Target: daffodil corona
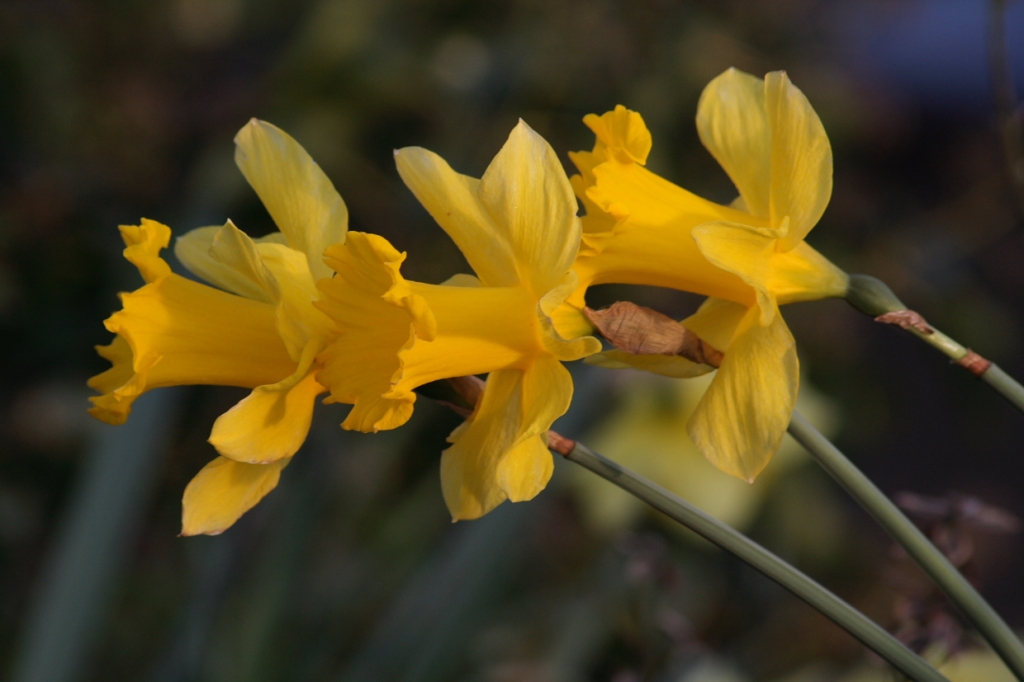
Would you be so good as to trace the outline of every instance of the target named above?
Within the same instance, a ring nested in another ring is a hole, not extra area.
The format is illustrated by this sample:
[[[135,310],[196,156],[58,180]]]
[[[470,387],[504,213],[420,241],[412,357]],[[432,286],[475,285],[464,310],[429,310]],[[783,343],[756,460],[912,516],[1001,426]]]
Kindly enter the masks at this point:
[[[117,335],[112,344],[97,349],[114,367],[92,378],[88,384],[103,394],[92,399],[91,415],[107,423],[120,424],[128,417],[133,400],[149,389],[176,385],[209,384],[252,388],[252,393],[215,421],[210,440],[220,455],[197,474],[184,493],[182,534],[221,533],[276,486],[281,472],[304,441],[310,426],[315,398],[326,390],[315,380],[316,356],[329,342],[331,323],[312,303],[318,297],[315,280],[332,275],[321,257],[327,245],[345,240],[348,219],[346,206],[322,171],[291,137],[270,124],[253,120],[236,136],[236,162],[281,231],[254,241],[232,224],[195,229],[176,241],[175,255],[192,272],[218,288],[210,287],[174,274],[158,252],[169,245],[171,229],[152,220],[120,228],[126,247],[124,256],[138,268],[146,284],[134,292],[121,294],[123,308],[105,321],[106,328]]]
[[[763,80],[730,68],[706,86],[698,105],[697,126],[700,139],[732,179],[740,195],[729,207],[705,200],[659,177],[644,167],[653,140],[640,115],[621,106],[601,116],[589,115],[584,120],[597,137],[593,151],[571,154],[581,174],[573,177],[574,188],[585,205],[583,244],[575,266],[581,284],[568,302],[581,308],[587,286],[611,282],[662,286],[710,296],[703,306],[682,324],[726,354],[718,373],[688,423],[689,433],[700,451],[723,471],[753,481],[775,453],[787,428],[798,391],[799,371],[794,339],[778,311],[779,304],[846,295],[848,276],[803,241],[825,210],[832,190],[832,155],[824,128],[803,93],[792,84],[784,72],[770,72]],[[590,360],[607,367],[637,367],[670,376],[692,377],[713,369],[675,356],[636,356],[614,350]]]
[[[342,426],[364,432],[398,427],[411,416],[418,386],[440,379],[489,373],[483,394],[472,416],[450,436],[451,447],[442,454],[441,474],[444,497],[454,520],[478,518],[505,500],[529,500],[545,487],[554,467],[545,437],[552,422],[567,410],[572,396],[572,379],[560,362],[578,359],[601,350],[598,340],[589,336],[566,340],[555,329],[550,315],[578,285],[572,269],[582,232],[572,188],[552,148],[521,120],[480,180],[458,174],[439,156],[421,148],[405,148],[394,154],[401,178],[462,251],[477,276],[457,275],[440,286],[404,280],[399,268],[405,257],[380,236],[351,232],[345,243],[327,248],[326,261],[338,274],[318,284],[325,295],[318,306],[335,321],[337,337],[320,356],[323,366],[316,378],[331,391],[331,400],[355,405]]]

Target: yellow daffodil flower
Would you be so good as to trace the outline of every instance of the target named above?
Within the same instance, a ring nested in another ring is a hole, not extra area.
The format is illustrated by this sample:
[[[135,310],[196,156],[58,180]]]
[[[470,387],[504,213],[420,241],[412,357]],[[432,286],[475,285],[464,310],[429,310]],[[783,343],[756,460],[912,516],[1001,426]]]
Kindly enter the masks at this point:
[[[488,373],[486,387],[474,413],[448,438],[452,445],[441,455],[442,494],[454,520],[478,518],[505,500],[530,500],[546,486],[554,467],[545,436],[553,421],[567,410],[572,396],[572,378],[560,362],[578,359],[601,350],[600,342],[591,336],[566,340],[555,330],[550,315],[578,285],[571,268],[579,246],[581,227],[572,188],[552,148],[521,120],[480,180],[458,174],[438,155],[420,148],[399,149],[395,155],[400,176],[422,204],[460,248],[477,276],[457,275],[440,286],[404,280],[399,267],[406,257],[380,236],[350,232],[345,243],[327,248],[326,261],[338,274],[318,283],[325,296],[317,305],[337,323],[337,339],[320,355],[324,366],[316,378],[331,390],[330,400],[355,405],[342,426],[364,432],[395,428],[410,419],[418,386],[440,379]]]
[[[832,152],[822,124],[803,94],[782,71],[769,73],[763,80],[730,68],[706,86],[698,104],[697,125],[700,139],[732,179],[740,195],[729,207],[705,200],[659,177],[644,167],[653,141],[639,114],[620,106],[602,116],[590,115],[583,120],[597,135],[594,150],[570,155],[582,174],[573,177],[574,188],[585,205],[583,247],[575,265],[581,284],[569,301],[578,309],[589,285],[613,282],[667,287],[710,296],[697,313],[681,323],[726,354],[717,375],[689,421],[688,430],[701,452],[720,469],[751,482],[763,469],[779,447],[798,393],[799,371],[794,339],[778,311],[780,304],[845,295],[849,277],[803,241],[829,202],[832,186]],[[671,356],[636,356],[614,351],[590,360],[608,367],[632,366],[676,377],[692,377],[713,368]]]
[[[173,273],[158,253],[169,245],[171,229],[152,220],[120,228],[126,247],[123,255],[136,266],[147,284],[134,292],[121,294],[122,308],[105,321],[105,327],[116,335],[112,344],[96,349],[114,365],[88,382],[103,395],[92,398],[91,415],[110,424],[124,423],[136,398],[149,389],[176,385],[209,384],[252,388],[252,393],[215,421],[210,440],[220,455],[197,474],[185,491],[183,502],[183,535],[221,533],[277,485],[280,473],[307,437],[315,398],[326,390],[315,380],[316,357],[329,341],[331,323],[312,303],[318,296],[315,281],[332,274],[322,260],[325,247],[345,239],[348,218],[345,204],[325,175],[296,141],[269,123],[252,120],[236,136],[236,162],[281,231],[254,241],[232,224],[195,229],[176,241],[175,254],[184,266],[218,288],[204,285]]]

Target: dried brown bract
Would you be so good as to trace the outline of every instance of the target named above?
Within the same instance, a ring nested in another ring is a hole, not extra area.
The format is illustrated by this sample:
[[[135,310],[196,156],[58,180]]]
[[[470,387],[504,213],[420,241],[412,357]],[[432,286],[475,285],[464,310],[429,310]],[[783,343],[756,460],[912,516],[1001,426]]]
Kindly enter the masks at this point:
[[[619,349],[629,353],[641,355],[678,355],[695,362],[717,367],[721,365],[723,354],[678,322],[659,312],[630,302],[621,301],[601,310],[584,309],[585,314],[602,336]]]
[[[483,392],[485,384],[484,381],[475,376],[463,376],[446,379],[459,396],[469,405],[475,407],[478,403]],[[444,403],[464,416],[469,416],[470,413],[462,414],[464,408],[460,409],[456,406],[446,403]]]
[[[934,330],[918,312],[911,310],[902,310],[885,313],[876,317],[874,321],[889,324],[894,324],[908,331],[915,330],[923,334],[930,335],[934,333]]]
[[[576,446],[576,441],[565,437],[552,430],[548,430],[547,441],[549,449],[563,456],[568,456]]]
[[[967,353],[954,363],[965,368],[973,374],[978,377],[985,373],[991,366],[992,363],[972,350],[968,349]]]

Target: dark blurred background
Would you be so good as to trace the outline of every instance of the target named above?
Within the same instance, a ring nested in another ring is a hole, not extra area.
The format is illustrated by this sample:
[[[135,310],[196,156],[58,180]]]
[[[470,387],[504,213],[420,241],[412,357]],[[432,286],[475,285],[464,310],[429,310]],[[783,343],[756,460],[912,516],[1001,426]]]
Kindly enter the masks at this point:
[[[808,241],[845,269],[879,276],[930,321],[1019,377],[1024,376],[1024,162],[1014,156],[1012,116],[1022,116],[1009,73],[1024,92],[1024,3],[974,0],[753,1],[413,0],[0,0],[0,340],[6,360],[0,371],[0,669],[14,680],[541,680],[816,681],[887,679],[884,668],[843,632],[749,569],[639,510],[600,521],[601,493],[561,462],[551,487],[530,503],[503,506],[483,520],[451,525],[440,495],[437,458],[458,418],[425,400],[402,430],[373,436],[341,432],[342,407],[319,407],[313,434],[277,490],[222,537],[179,538],[180,498],[187,482],[215,453],[205,441],[213,421],[245,392],[204,386],[146,395],[125,427],[102,427],[86,416],[87,378],[107,367],[91,347],[110,341],[101,322],[141,280],[122,256],[117,226],[153,217],[177,233],[230,218],[253,236],[273,231],[271,220],[232,163],[232,136],[252,116],[269,120],[292,134],[323,167],[349,206],[352,228],[380,233],[411,255],[402,270],[410,278],[436,283],[467,267],[457,249],[400,184],[390,150],[413,144],[435,150],[462,172],[479,176],[520,116],[549,140],[571,170],[566,151],[590,148],[594,140],[580,118],[624,104],[641,112],[655,136],[649,167],[695,192],[726,203],[736,192],[697,139],[692,118],[702,86],[730,65],[758,75],[784,68],[812,102],[830,135],[835,157],[835,189],[830,207]],[[1024,628],[1024,543],[1013,519],[1024,514],[1024,419],[983,385],[898,329],[877,325],[839,300],[785,307],[801,352],[805,384],[841,446],[888,493],[912,492],[900,498],[959,561],[1012,626]],[[737,489],[700,461],[678,484],[718,491],[707,504],[736,500],[746,511],[729,519],[921,649],[935,654],[977,648],[952,613],[861,512],[811,463],[795,454],[752,489]],[[670,383],[580,367],[574,409],[556,426],[569,436],[590,436],[620,459],[653,428],[629,421],[630,395],[648,395],[679,436],[648,444],[659,465],[694,455],[682,441],[685,402]],[[682,318],[700,302],[690,295],[631,287],[600,287],[590,297],[596,304],[626,297]]]

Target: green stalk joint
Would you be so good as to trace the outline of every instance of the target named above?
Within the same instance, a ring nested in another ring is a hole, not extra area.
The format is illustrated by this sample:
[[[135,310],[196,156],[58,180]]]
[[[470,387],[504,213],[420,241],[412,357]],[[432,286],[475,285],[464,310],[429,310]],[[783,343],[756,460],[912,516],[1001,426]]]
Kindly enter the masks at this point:
[[[907,306],[902,302],[884,282],[872,276],[860,274],[851,274],[849,278],[849,285],[845,297],[852,306],[871,317],[877,317],[886,313],[906,310]]]

